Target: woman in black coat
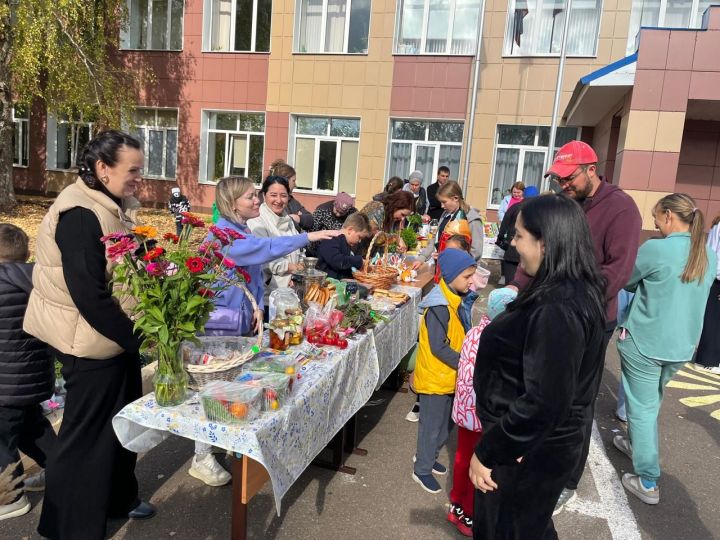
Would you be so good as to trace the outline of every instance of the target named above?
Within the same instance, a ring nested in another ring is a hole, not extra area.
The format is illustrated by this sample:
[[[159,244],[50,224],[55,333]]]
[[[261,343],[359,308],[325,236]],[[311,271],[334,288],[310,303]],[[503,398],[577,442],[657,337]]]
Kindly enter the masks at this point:
[[[592,413],[593,381],[602,357],[604,329],[604,281],[596,265],[588,225],[579,205],[566,197],[549,195],[524,202],[517,219],[514,241],[523,267],[534,279],[513,303],[484,330],[479,344],[474,380],[477,402],[476,409],[483,426],[484,435],[471,461],[470,476],[476,488],[473,532],[476,539],[535,539],[558,538],[551,519],[554,506],[582,451],[584,419]]]

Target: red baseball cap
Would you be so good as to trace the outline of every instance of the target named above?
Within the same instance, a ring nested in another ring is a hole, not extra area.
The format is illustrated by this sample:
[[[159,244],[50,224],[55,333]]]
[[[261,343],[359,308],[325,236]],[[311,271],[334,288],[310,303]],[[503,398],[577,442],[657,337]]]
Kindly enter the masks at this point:
[[[545,176],[552,175],[562,178],[568,177],[581,165],[597,163],[598,159],[597,155],[593,149],[587,143],[577,140],[573,140],[562,146],[558,151],[550,168],[545,174]]]

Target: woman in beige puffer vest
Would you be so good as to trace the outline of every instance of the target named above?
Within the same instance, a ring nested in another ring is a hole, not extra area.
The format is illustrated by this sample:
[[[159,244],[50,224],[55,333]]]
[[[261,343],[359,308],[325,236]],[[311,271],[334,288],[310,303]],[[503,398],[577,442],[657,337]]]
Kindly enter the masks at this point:
[[[138,500],[138,487],[134,472],[137,455],[122,448],[113,431],[111,420],[122,407],[141,396],[139,339],[126,312],[133,304],[132,298],[115,299],[109,286],[113,266],[106,258],[101,236],[116,232],[129,232],[134,224],[122,209],[141,183],[144,163],[142,144],[132,136],[116,131],[106,131],[91,140],[83,151],[78,180],[62,191],[43,220],[38,234],[32,292],[25,319],[24,329],[50,345],[61,364],[67,392],[66,405],[55,452],[49,456],[46,472],[46,491],[38,531],[42,536],[57,539],[82,539],[95,540],[105,538],[107,517],[147,518],[154,515],[154,507]]]

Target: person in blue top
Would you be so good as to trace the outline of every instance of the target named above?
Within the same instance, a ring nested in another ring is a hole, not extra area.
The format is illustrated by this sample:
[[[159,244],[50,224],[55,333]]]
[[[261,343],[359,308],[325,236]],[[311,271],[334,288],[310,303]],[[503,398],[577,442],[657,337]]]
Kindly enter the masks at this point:
[[[234,176],[220,179],[216,187],[216,205],[220,215],[216,225],[220,228],[228,228],[236,231],[244,237],[233,241],[226,255],[247,272],[249,279],[247,287],[258,303],[259,311],[253,312],[252,305],[239,287],[229,287],[214,298],[215,308],[206,326],[206,334],[211,335],[250,335],[256,332],[263,317],[263,301],[265,284],[263,274],[263,265],[306,246],[312,241],[323,241],[339,235],[342,231],[322,231],[270,238],[254,236],[247,226],[247,221],[260,215],[260,201],[253,181],[247,178]],[[211,446],[203,443],[196,443],[196,451],[188,474],[211,486],[220,486],[228,483],[231,477],[215,459],[211,452]],[[211,232],[205,241],[213,241],[214,237]]]
[[[694,200],[686,194],[671,194],[659,200],[653,211],[656,226],[663,238],[649,240],[640,247],[632,274],[625,290],[635,293],[617,345],[621,361],[622,374],[625,390],[629,437],[616,436],[613,441],[614,446],[632,459],[635,473],[624,473],[622,483],[627,490],[647,504],[659,504],[660,492],[657,483],[660,476],[657,420],[665,386],[685,362],[691,361],[699,341],[702,328],[706,300],[715,275],[717,260],[715,253],[705,245],[704,219]]]

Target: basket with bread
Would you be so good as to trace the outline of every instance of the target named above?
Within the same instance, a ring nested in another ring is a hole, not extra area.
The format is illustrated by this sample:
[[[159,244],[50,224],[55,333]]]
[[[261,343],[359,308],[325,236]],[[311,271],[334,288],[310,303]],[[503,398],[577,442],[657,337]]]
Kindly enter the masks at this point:
[[[362,269],[353,272],[353,277],[360,283],[374,287],[386,289],[396,282],[398,275],[397,269],[388,265],[388,241],[384,241],[384,254],[375,264],[371,264],[370,259],[375,243],[379,238],[385,240],[385,233],[380,230],[373,238],[370,243]]]

